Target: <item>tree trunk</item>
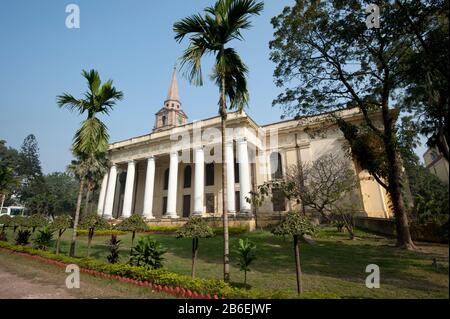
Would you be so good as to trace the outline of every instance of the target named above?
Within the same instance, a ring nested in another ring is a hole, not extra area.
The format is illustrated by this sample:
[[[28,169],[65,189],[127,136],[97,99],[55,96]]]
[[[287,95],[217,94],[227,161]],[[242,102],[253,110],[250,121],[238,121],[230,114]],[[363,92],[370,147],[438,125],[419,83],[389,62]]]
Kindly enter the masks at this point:
[[[228,221],[228,214],[226,204],[226,168],[227,164],[225,161],[225,151],[226,135],[225,137],[226,126],[227,112],[226,107],[225,84],[225,79],[222,75],[221,88],[220,109],[221,121],[221,125],[222,143],[221,147],[222,151],[221,158],[222,156],[222,203],[223,217],[224,239],[224,282],[230,282],[229,261],[229,244]]]
[[[196,263],[198,252],[198,245],[199,239],[197,238],[193,238],[192,243],[192,270],[191,274],[192,278],[195,278],[195,273]]]
[[[78,224],[81,206],[84,184],[84,180],[83,178],[80,182],[80,186],[77,200],[77,204],[74,221],[73,232],[72,237],[69,254],[70,257],[75,257],[76,241]]]
[[[2,198],[0,206],[0,214],[1,214],[3,209],[6,196],[7,195],[3,194],[1,196]]]
[[[248,285],[247,284],[247,270],[244,270],[244,286]]]
[[[89,259],[90,255],[90,252],[91,244],[94,234],[94,229],[90,228],[92,229],[89,229],[88,234],[87,252],[87,256]]]
[[[60,228],[58,235],[58,237],[56,243],[56,255],[58,255],[60,250],[60,240],[63,233],[61,229]]]
[[[402,171],[398,154],[393,142],[394,138],[390,133],[385,142],[387,159],[390,167],[388,174],[388,192],[391,200],[396,222],[397,242],[397,246],[406,249],[415,249],[415,246],[412,240],[409,227],[408,219],[403,197],[401,180],[402,176]]]
[[[130,255],[131,255],[133,250],[134,244],[135,235],[136,231],[133,231],[132,234],[132,241],[130,251]]]
[[[88,185],[87,190],[85,198],[85,204],[83,216],[87,216],[88,214],[89,198],[90,200],[91,190],[89,186]]]
[[[294,235],[294,247],[295,255],[296,271],[297,285],[297,289],[298,295],[301,295],[303,293],[302,280],[302,276],[300,260],[299,241],[299,237],[298,235]]]

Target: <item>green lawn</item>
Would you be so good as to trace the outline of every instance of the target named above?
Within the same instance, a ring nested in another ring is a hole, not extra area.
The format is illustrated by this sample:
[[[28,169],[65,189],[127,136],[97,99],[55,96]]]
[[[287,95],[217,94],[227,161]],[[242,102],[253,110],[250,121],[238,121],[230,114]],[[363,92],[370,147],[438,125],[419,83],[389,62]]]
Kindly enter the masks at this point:
[[[316,245],[301,244],[302,269],[304,274],[304,286],[306,292],[314,292],[320,295],[347,298],[449,298],[448,255],[448,245],[420,243],[418,252],[409,252],[395,248],[393,240],[359,231],[357,233],[357,239],[353,241],[348,240],[346,235],[329,228],[321,230],[315,239]],[[256,288],[267,289],[286,289],[295,297],[295,273],[292,242],[289,238],[276,237],[264,230],[230,237],[231,250],[231,277],[234,284],[243,282],[243,275],[236,265],[235,249],[239,238],[247,237],[256,243],[258,259],[254,263],[248,277],[249,284]],[[187,239],[178,239],[173,235],[168,234],[164,235],[149,235],[159,241],[169,250],[166,256],[165,266],[168,270],[181,274],[190,275],[191,259],[191,241]],[[222,255],[223,239],[219,236],[211,239],[200,240],[197,277],[222,279]],[[381,271],[380,289],[368,289],[365,285],[365,269],[368,264],[377,264]],[[91,257],[105,261],[108,254],[106,243],[109,237],[99,236],[94,238]],[[131,234],[119,236],[122,241],[122,262],[127,262],[131,240]],[[77,255],[81,257],[86,253],[86,237],[80,237],[77,246]],[[67,254],[71,232],[66,232],[62,246],[62,252]],[[433,258],[438,260],[438,268],[432,265]],[[10,230],[8,238],[12,239]]]

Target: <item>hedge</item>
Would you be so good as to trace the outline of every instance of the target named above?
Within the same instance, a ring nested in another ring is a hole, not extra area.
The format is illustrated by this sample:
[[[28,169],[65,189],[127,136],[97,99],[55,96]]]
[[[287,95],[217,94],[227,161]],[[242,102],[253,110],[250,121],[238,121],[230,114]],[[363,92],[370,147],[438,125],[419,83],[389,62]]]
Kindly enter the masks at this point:
[[[126,231],[116,230],[96,230],[95,232],[95,236],[100,236],[119,235],[123,235],[128,233]],[[77,236],[87,236],[88,234],[88,230],[80,229],[82,230],[77,230]]]
[[[149,228],[149,232],[162,233],[174,233],[182,227],[180,226],[177,225],[173,226],[150,226]],[[230,235],[236,235],[248,232],[248,228],[244,226],[233,226],[228,229]],[[223,227],[212,227],[215,235],[223,235]]]
[[[61,255],[57,255],[47,251],[37,250],[27,246],[20,246],[14,245],[4,242],[0,242],[0,247],[2,248],[40,258],[47,262],[54,263],[64,268],[67,264],[75,264],[79,266],[82,272],[93,274],[102,277],[119,280],[142,286],[148,286],[154,289],[179,296],[195,298],[233,298],[250,299],[257,298],[261,299],[284,298],[293,298],[292,294],[286,291],[280,290],[273,290],[245,289],[233,287],[221,280],[195,278],[170,272],[164,269],[151,270],[126,264],[109,264],[94,260],[85,258],[73,258]],[[316,298],[316,294],[309,297]],[[308,294],[302,297],[308,298]],[[329,295],[327,298],[334,297]]]

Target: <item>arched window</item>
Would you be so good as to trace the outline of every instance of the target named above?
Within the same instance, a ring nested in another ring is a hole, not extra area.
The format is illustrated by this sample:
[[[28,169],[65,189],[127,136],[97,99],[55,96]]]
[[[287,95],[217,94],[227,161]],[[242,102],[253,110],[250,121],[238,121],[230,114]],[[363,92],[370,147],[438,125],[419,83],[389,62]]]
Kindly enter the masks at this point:
[[[214,163],[208,163],[210,164],[206,164],[205,168],[206,172],[205,176],[206,178],[206,186],[213,186],[214,184]]]
[[[162,125],[165,126],[166,124],[166,116],[162,116]]]
[[[168,167],[165,171],[164,176],[164,186],[163,184],[164,188],[162,189],[166,190],[168,189],[169,179],[169,169]]]
[[[283,177],[282,166],[282,161],[281,154],[277,152],[273,152],[270,156],[270,163],[271,173],[272,179],[280,179]]]
[[[191,181],[192,171],[191,166],[186,166],[184,170],[184,188],[190,188],[191,186]]]

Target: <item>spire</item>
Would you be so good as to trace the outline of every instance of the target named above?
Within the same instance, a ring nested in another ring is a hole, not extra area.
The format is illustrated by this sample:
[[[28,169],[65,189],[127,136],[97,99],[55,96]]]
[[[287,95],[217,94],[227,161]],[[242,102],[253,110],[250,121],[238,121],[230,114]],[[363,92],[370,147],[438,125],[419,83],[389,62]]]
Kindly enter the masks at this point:
[[[180,100],[178,88],[176,73],[176,67],[174,67],[171,82],[166,100],[165,102],[172,101],[174,101],[180,103]]]

